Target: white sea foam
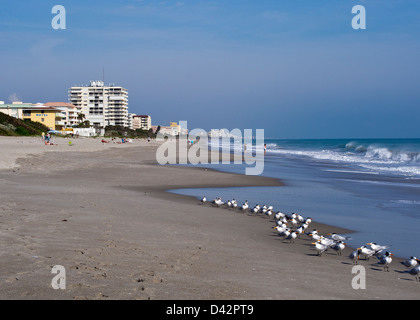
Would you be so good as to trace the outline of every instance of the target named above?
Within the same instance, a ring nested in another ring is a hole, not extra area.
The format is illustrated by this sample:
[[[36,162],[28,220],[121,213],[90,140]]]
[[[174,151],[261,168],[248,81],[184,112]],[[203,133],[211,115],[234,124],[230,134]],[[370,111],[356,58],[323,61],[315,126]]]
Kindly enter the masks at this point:
[[[269,148],[269,153],[287,155],[308,157],[318,161],[330,161],[336,163],[343,163],[355,165],[362,168],[367,169],[372,173],[391,173],[409,176],[415,176],[420,175],[420,153],[401,150],[392,150],[389,148],[376,145],[370,145],[366,147],[355,142],[348,142],[342,150],[323,149],[321,150],[303,150],[289,149]]]

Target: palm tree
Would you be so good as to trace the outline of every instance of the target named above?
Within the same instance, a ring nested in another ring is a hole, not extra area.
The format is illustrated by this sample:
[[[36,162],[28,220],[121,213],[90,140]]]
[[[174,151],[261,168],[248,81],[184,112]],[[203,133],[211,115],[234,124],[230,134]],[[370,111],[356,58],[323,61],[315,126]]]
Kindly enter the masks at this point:
[[[84,114],[83,113],[79,113],[77,116],[77,117],[80,122],[84,122],[82,121],[86,118]]]

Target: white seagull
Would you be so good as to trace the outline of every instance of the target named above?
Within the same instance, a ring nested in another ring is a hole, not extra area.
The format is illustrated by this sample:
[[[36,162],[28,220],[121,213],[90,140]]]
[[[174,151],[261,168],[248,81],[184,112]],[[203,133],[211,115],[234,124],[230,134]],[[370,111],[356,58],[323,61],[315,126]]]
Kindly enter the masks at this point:
[[[367,243],[367,245],[370,245],[372,250],[376,251],[374,252],[376,253],[380,253],[380,252],[389,248],[391,247],[389,246],[385,246],[379,245],[376,243]]]
[[[384,271],[388,271],[389,273],[389,264],[391,264],[392,260],[392,258],[393,254],[387,251],[384,255],[377,256],[377,258],[380,260],[378,261],[380,262],[376,263],[384,266]]]
[[[399,262],[408,268],[412,268],[418,265],[419,260],[415,257],[411,256],[413,257],[409,257],[411,258],[406,260],[407,261]]]
[[[278,220],[279,220],[284,217],[285,217],[285,214],[279,211],[275,214],[275,218]]]
[[[265,213],[266,216],[271,217],[271,215],[274,213],[270,210],[267,210]]]
[[[312,232],[308,234],[312,239],[312,240],[316,241],[320,240],[321,236],[319,235],[317,230],[313,230]]]
[[[299,222],[304,223],[305,219],[303,218],[304,217],[299,214],[298,213],[296,218]]]
[[[213,204],[216,204],[218,206],[222,205],[223,203],[220,197],[217,198],[213,200]]]
[[[363,255],[365,255],[365,256],[368,261],[370,257],[376,254],[376,251],[372,249],[367,248],[366,246],[363,246],[360,248]]]
[[[203,204],[204,204],[207,200],[205,196],[200,200]]]
[[[297,228],[296,231],[298,234],[299,235],[304,233],[305,228],[302,226],[301,226]]]
[[[337,251],[337,255],[341,255],[341,253],[345,248],[346,243],[342,242],[344,241],[340,241],[338,242],[337,242],[331,246],[332,249],[336,251]]]
[[[415,276],[416,277],[416,281],[420,281],[420,265],[418,265],[413,268],[409,270],[404,271],[404,273],[408,273]]]
[[[232,207],[235,208],[237,207],[237,201],[234,199],[232,199]]]
[[[265,204],[264,206],[260,208],[259,212],[261,213],[265,213],[267,211],[267,207]]]
[[[283,231],[281,232],[279,232],[279,236],[287,238],[291,233],[291,229],[287,228]]]
[[[324,245],[329,247],[335,244],[335,241],[331,239],[325,238],[325,237],[321,235],[319,240],[317,240],[321,242],[320,243]]]
[[[246,200],[244,204],[241,206],[241,210],[244,211],[248,209],[248,200]]]
[[[297,232],[290,232],[290,233],[286,238],[287,241],[288,239],[290,244],[291,243],[293,242],[294,244],[294,238],[295,240],[297,236]]]
[[[352,239],[350,238],[352,237],[348,237],[340,235],[335,233],[330,233],[332,234],[328,234],[326,235],[330,235],[333,240],[336,241],[344,241]]]
[[[357,264],[360,257],[361,252],[361,248],[358,248],[358,249],[352,252],[349,256],[349,257],[353,262],[353,264]]]
[[[319,256],[321,256],[323,252],[327,250],[329,247],[319,242],[321,241],[318,241],[311,244],[315,245],[315,249],[318,253]]]
[[[257,204],[252,210],[253,213],[256,214],[258,213],[260,209],[260,205]]]
[[[272,228],[275,229],[276,229],[279,234],[282,233],[287,230],[287,226],[276,226]]]

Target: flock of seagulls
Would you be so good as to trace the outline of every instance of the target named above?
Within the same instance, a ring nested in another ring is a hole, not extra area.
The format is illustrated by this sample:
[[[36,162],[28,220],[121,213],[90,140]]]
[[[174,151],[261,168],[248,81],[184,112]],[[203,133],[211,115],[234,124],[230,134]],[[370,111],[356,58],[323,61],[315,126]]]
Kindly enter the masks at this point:
[[[227,208],[251,213],[256,215],[261,214],[274,220],[275,224],[272,228],[276,230],[279,236],[290,243],[294,243],[294,240],[304,235],[311,239],[313,247],[319,256],[328,250],[334,250],[340,257],[347,244],[345,241],[352,239],[349,237],[333,233],[325,235],[321,235],[318,230],[307,231],[312,221],[310,217],[304,217],[297,213],[287,214],[277,211],[275,212],[273,206],[256,204],[253,208],[250,208],[247,199],[240,207],[235,199],[223,202],[221,197],[217,197],[209,202],[205,196],[201,200],[202,204],[210,203],[214,206]],[[361,257],[368,261],[372,257],[377,258],[376,265],[382,266],[384,271],[389,272],[389,266],[393,260],[393,254],[387,251],[390,247],[371,242],[358,248],[349,255],[349,259],[356,265]],[[416,280],[420,282],[420,260],[413,256],[400,263],[408,269],[402,272],[415,276]]]

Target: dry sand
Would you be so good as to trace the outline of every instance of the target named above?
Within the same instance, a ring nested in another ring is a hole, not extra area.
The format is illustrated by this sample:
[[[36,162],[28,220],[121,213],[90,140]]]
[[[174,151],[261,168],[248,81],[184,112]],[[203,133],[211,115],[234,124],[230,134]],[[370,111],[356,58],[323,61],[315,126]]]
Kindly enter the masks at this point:
[[[330,251],[318,258],[309,239],[304,236],[291,244],[281,239],[273,230],[274,223],[265,217],[201,204],[193,197],[170,194],[164,191],[176,188],[246,186],[279,186],[281,181],[262,177],[238,175],[197,168],[155,165],[156,143],[136,140],[132,145],[103,145],[100,140],[90,139],[74,140],[74,146],[69,147],[63,138],[62,146],[43,146],[37,138],[0,138],[1,157],[0,186],[0,299],[216,299],[419,299],[420,285],[412,276],[398,272],[405,269],[395,258],[388,273],[373,264],[376,259],[360,260],[367,274],[365,291],[352,289],[352,263],[347,257],[351,250],[347,248],[341,257]],[[54,265],[63,265],[66,270],[66,290],[54,290],[51,286],[52,275],[51,270]],[[317,224],[315,216],[311,228],[317,228],[323,233],[345,231],[334,227]]]

